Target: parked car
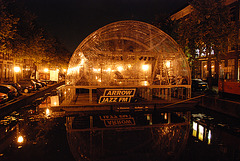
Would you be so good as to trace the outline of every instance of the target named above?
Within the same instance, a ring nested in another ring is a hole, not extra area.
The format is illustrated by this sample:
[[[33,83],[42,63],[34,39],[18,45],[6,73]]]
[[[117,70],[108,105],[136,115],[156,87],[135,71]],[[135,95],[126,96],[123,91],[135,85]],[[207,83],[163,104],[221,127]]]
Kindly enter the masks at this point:
[[[37,79],[33,79],[34,81],[41,84],[43,88],[44,87],[47,86],[47,83],[39,80]]]
[[[32,83],[36,85],[36,90],[39,90],[41,87],[42,89],[42,87],[41,83],[39,83],[33,80],[31,80]]]
[[[21,92],[26,93],[30,93],[32,91],[36,90],[36,84],[33,84],[31,80],[21,80],[18,82],[21,86]]]
[[[22,91],[21,86],[19,83],[15,83],[11,82],[9,83],[3,83],[7,85],[12,85],[13,87],[17,89],[18,95],[21,95],[21,89]]]
[[[8,95],[4,93],[0,93],[0,103],[2,103],[8,100]]]
[[[192,79],[192,91],[203,91],[207,89],[208,88],[208,84],[202,80],[200,79]]]
[[[15,89],[12,85],[8,85],[2,84],[0,86],[0,92],[3,93],[7,94],[8,96],[8,98],[13,98],[18,96],[19,95],[16,88]]]

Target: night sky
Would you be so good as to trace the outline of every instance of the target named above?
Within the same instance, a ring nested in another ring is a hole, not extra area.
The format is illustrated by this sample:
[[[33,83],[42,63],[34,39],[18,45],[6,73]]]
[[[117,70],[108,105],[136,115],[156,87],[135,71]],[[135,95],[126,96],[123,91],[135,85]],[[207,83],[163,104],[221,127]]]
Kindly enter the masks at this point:
[[[110,23],[122,20],[136,20],[145,22],[149,23],[153,22],[156,15],[163,13],[173,13],[183,8],[187,4],[188,0],[83,0],[22,0],[30,11],[31,11],[38,17],[38,21],[42,26],[46,28],[48,32],[57,37],[67,48],[70,52],[74,52],[74,51],[81,42],[85,38],[90,34],[96,30]]]

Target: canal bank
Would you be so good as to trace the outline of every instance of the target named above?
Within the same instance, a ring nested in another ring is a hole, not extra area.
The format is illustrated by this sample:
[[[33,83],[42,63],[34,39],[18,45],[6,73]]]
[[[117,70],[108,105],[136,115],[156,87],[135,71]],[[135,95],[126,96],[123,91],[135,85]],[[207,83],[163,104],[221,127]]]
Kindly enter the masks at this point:
[[[6,103],[1,105],[0,108],[0,118],[1,118],[10,113],[18,109],[23,106],[29,105],[29,104],[33,103],[34,100],[41,97],[45,96],[45,94],[50,92],[60,86],[66,83],[63,81],[61,82],[50,84],[48,84],[48,86],[36,92],[27,94],[24,94],[14,100],[7,102]]]

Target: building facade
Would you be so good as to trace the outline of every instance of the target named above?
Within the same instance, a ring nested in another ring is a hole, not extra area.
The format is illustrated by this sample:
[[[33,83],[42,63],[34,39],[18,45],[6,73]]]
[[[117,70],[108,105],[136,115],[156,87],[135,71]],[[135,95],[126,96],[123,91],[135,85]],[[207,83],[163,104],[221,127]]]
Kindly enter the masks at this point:
[[[200,53],[200,52],[196,50],[196,57],[199,63],[198,67],[195,72],[191,72],[193,73],[192,77],[195,78],[200,78],[204,80],[206,80],[208,76],[208,72],[211,68],[212,77],[215,78],[215,82],[217,82],[218,78],[222,78],[232,80],[240,80],[240,46],[238,45],[237,45],[233,47],[228,47],[228,51],[225,55],[220,57],[220,62],[215,59],[210,60],[212,61],[208,61],[206,54],[207,53]],[[239,20],[240,15],[240,9],[239,0],[226,0],[225,5],[228,5],[230,8],[231,16],[231,20],[235,22],[238,26],[240,19]],[[188,6],[179,11],[171,16],[172,21],[173,20],[177,20],[185,18],[188,15],[193,11],[192,5],[188,5]],[[214,52],[210,53],[214,55]],[[239,28],[238,31],[239,33]]]
[[[11,81],[13,81],[13,59],[10,54],[4,53],[0,53],[0,83]]]

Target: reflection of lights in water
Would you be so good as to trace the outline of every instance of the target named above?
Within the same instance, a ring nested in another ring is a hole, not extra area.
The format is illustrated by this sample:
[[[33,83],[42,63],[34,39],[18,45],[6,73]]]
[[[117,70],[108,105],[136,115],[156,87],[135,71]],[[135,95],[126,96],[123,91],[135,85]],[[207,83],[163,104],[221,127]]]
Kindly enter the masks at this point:
[[[49,109],[47,108],[45,112],[46,112],[46,116],[50,116],[50,112],[51,113]]]
[[[208,135],[208,144],[211,144],[211,130],[209,130]]]
[[[51,101],[51,106],[59,106],[59,96],[52,96],[50,97]]]
[[[149,121],[149,125],[152,125],[152,115],[151,114],[147,114],[147,120]]]
[[[23,143],[24,139],[23,140],[23,136],[19,135],[21,136],[18,136],[17,142],[19,143]]]
[[[199,125],[199,129],[198,138],[199,140],[203,141],[203,138],[204,134],[203,136],[204,132],[204,127],[201,125]]]
[[[198,126],[196,122],[193,122],[193,130],[192,134],[195,138],[197,135],[197,126]]]
[[[164,114],[164,119],[167,120],[167,113]]]
[[[195,122],[193,122],[193,130],[196,130],[197,132],[197,123]]]

